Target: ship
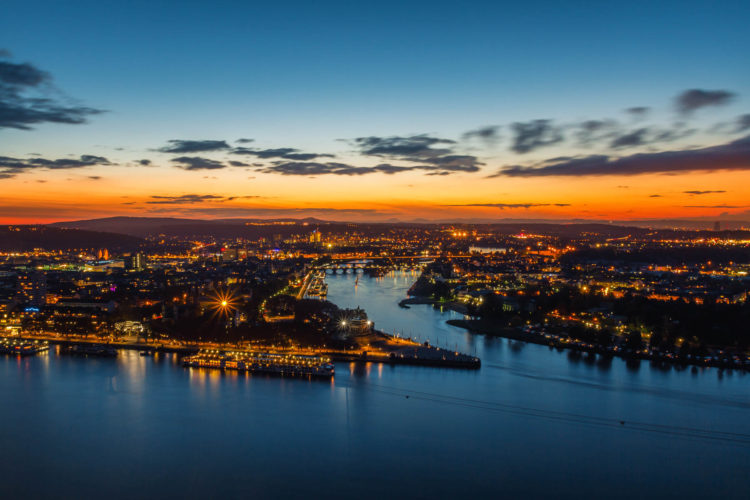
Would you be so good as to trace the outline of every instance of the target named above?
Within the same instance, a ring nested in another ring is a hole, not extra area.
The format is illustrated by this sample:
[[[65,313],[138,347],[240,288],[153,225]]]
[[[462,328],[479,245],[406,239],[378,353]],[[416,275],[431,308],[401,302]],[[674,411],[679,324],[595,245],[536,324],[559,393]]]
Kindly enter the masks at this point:
[[[246,351],[201,350],[198,354],[183,359],[183,366],[191,368],[209,368],[254,373],[261,373],[286,376],[293,376],[330,378],[334,376],[334,366],[329,358],[317,356],[284,354]]]
[[[30,341],[21,339],[7,338],[0,338],[0,354],[8,354],[24,356],[30,356],[45,351],[49,349],[49,345],[47,341]]]

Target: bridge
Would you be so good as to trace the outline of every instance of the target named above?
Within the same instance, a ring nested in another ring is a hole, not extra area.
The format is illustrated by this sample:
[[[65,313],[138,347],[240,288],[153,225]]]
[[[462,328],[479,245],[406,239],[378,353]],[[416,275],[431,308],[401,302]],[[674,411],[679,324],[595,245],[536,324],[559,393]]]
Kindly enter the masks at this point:
[[[370,271],[380,272],[384,271],[417,268],[429,263],[440,257],[449,257],[453,258],[470,257],[470,255],[430,255],[421,254],[417,255],[385,256],[357,257],[348,256],[344,257],[331,257],[331,262],[326,264],[316,266],[318,269],[335,271],[342,270],[345,272]]]

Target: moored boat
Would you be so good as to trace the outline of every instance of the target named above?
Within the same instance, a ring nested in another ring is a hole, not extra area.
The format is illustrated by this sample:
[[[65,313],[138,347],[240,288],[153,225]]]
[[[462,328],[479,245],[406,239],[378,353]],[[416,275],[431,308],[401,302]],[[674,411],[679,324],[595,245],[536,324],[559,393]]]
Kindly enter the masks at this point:
[[[184,367],[199,368],[210,368],[243,372],[272,374],[288,376],[298,376],[331,378],[334,374],[334,367],[329,358],[314,356],[242,351],[229,351],[203,350],[196,355],[184,358],[183,363]]]

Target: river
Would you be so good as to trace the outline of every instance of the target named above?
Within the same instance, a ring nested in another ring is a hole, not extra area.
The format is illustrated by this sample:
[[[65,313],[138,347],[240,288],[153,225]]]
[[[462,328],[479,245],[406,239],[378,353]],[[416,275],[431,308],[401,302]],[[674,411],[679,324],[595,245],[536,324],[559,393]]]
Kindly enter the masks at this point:
[[[217,497],[442,498],[446,497],[605,498],[692,498],[705,497],[748,498],[750,455],[750,377],[742,373],[714,369],[660,370],[645,363],[633,367],[616,358],[609,363],[575,358],[547,347],[472,334],[444,323],[458,314],[418,304],[402,310],[397,304],[417,275],[400,271],[378,279],[349,274],[328,276],[329,300],[343,307],[363,306],[378,328],[480,356],[481,370],[338,363],[334,381],[313,381],[183,369],[172,354],[141,358],[137,352],[122,352],[118,359],[84,359],[59,356],[53,351],[31,358],[0,358],[0,389],[4,397],[0,412],[0,467],[4,473],[3,498],[100,497]]]

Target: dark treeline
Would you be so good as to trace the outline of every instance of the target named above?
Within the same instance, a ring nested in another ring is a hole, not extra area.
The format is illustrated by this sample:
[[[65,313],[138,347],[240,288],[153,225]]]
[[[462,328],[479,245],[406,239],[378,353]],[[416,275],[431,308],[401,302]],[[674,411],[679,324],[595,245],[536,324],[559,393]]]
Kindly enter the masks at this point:
[[[663,246],[653,246],[640,249],[620,249],[608,247],[604,248],[586,248],[565,254],[561,259],[561,263],[566,266],[590,262],[600,262],[645,263],[661,265],[696,265],[710,262],[714,264],[741,263],[750,263],[750,247],[721,247],[715,246],[709,247],[705,246],[697,247],[679,247],[675,248]]]
[[[105,248],[132,251],[140,248],[145,241],[140,238],[127,235],[108,232],[99,232],[86,230],[57,228],[39,225],[41,226],[0,226],[0,251],[16,251],[20,252],[31,251],[35,249],[52,250],[87,249]]]
[[[561,287],[558,291],[540,290],[539,296],[532,288],[522,294],[510,298],[492,294],[485,295],[481,304],[470,308],[472,315],[517,327],[527,322],[542,323],[549,312],[556,311],[562,317],[594,311],[606,311],[626,325],[629,332],[647,331],[652,333],[650,344],[654,347],[670,347],[675,345],[678,339],[684,339],[687,344],[694,347],[701,346],[731,347],[746,350],[750,345],[750,303],[726,304],[708,300],[702,304],[688,303],[681,300],[663,301],[627,294],[618,300],[595,293],[583,293],[575,287]],[[604,324],[600,329],[585,328],[574,322],[568,329],[569,336],[586,341],[608,345],[613,341],[611,325]],[[513,304],[512,308],[508,307],[509,302]]]

